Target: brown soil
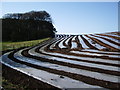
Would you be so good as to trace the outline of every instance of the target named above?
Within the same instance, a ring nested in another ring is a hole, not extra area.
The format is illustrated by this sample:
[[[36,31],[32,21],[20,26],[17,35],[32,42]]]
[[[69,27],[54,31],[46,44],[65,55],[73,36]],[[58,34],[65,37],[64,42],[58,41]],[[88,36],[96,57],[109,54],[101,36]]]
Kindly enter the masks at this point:
[[[72,41],[74,35],[72,35],[69,37],[65,39],[65,36],[62,35],[60,38],[61,39],[54,39],[46,41],[47,42],[42,42],[36,50],[35,48],[35,52],[48,56],[58,57],[67,59],[77,61],[92,63],[105,65],[112,66],[120,67],[120,65],[118,64],[112,64],[103,62],[89,61],[87,59],[85,60],[77,59],[61,56],[47,54],[40,51],[39,51],[44,45],[48,45],[44,48],[44,51],[49,52],[55,53],[59,53],[68,55],[84,57],[99,58],[110,60],[115,60],[119,61],[119,58],[115,58],[102,56],[95,56],[80,54],[71,53],[70,51],[79,51],[83,48],[78,38],[78,34],[74,41]],[[8,55],[8,59],[9,58],[14,61],[21,64],[25,64],[26,65],[34,68],[43,70],[48,72],[53,73],[60,75],[61,78],[64,78],[64,76],[70,77],[70,78],[84,82],[93,85],[97,85],[106,88],[113,89],[120,88],[120,83],[117,83],[101,80],[82,75],[69,72],[67,72],[60,70],[53,69],[46,67],[44,67],[32,64],[27,62],[21,61],[20,60],[15,58],[13,54],[20,50],[23,48],[15,50]],[[32,89],[36,89],[40,88],[41,90],[46,88],[53,89],[58,89],[58,88],[43,82],[38,80],[34,78],[24,74],[20,72],[8,67],[4,65],[3,66],[3,74],[5,78],[16,84],[20,84],[24,85],[29,89],[34,88]],[[47,62],[60,65],[63,66],[67,66],[72,68],[76,68],[85,70],[97,72],[104,73],[112,75],[120,76],[120,72],[108,70],[97,68],[84,66],[82,65],[78,65],[65,62],[49,59],[41,57],[33,56],[28,53],[28,52],[32,47],[31,48],[24,50],[23,50],[21,54],[26,57],[31,58],[42,61],[43,62]],[[119,50],[111,46],[104,43],[97,39],[88,36],[88,35],[84,35],[91,39],[95,42],[101,45],[106,47],[109,51],[114,51],[118,52]],[[80,36],[88,47],[91,49],[99,50],[97,48],[93,46],[81,35]],[[71,49],[72,45],[72,42],[76,42],[77,44],[77,48],[75,49]],[[61,48],[60,49],[59,44],[62,40],[64,40],[63,43],[64,46],[66,46],[66,48]],[[56,42],[56,41],[57,41],[60,40],[60,41],[56,43],[54,49],[50,49],[50,46]],[[104,38],[103,38],[104,39],[112,43],[115,42]],[[65,43],[68,38],[70,38],[68,42],[68,45]],[[102,54],[101,52],[97,52],[98,54]],[[83,52],[90,52],[88,51],[80,51]],[[113,55],[113,54],[108,54],[109,55]],[[114,36],[111,38],[115,38]],[[106,51],[108,50],[104,50],[102,51]],[[93,53],[95,52],[91,52],[89,53]],[[115,55],[117,55],[118,54],[114,54]],[[108,34],[107,36],[109,36]],[[36,47],[35,45],[34,47]]]
[[[99,35],[110,37],[114,39],[120,40],[120,38],[115,36],[108,35],[102,34],[96,34]]]
[[[91,49],[99,50],[97,48],[93,46],[81,35],[80,35],[83,40],[87,46]]]
[[[81,75],[80,75],[73,73],[63,71],[59,70],[52,69],[45,67],[39,66],[32,64],[26,62],[20,61],[17,59],[13,57],[13,56],[15,52],[14,52],[10,54],[9,55],[8,57],[14,61],[19,63],[24,64],[26,65],[34,68],[43,70],[48,72],[57,74],[65,76],[78,80],[82,81],[86,83],[94,85],[98,85],[106,88],[113,88],[111,89],[115,88],[119,88],[120,84],[107,81],[100,80],[93,78]]]
[[[120,43],[117,43],[109,39],[99,36],[92,35],[92,36],[99,37],[103,39],[112,43],[120,46]]]
[[[103,42],[97,39],[90,37],[87,35],[86,36],[99,44],[103,46],[109,48],[107,50],[111,51],[115,51],[118,52],[119,50],[107,44],[106,44]]]
[[[56,64],[59,64],[57,62],[59,62],[60,65],[65,65],[70,66],[71,68],[71,66],[75,68],[83,69],[97,72],[111,74],[112,75],[116,75],[120,76],[120,73],[116,71],[105,70],[103,69],[96,68],[90,67],[90,68],[86,66],[77,65],[69,63],[63,62],[57,61],[53,60],[55,61],[49,59],[48,62],[53,62],[51,63],[56,62]],[[39,48],[35,50],[37,52],[45,55],[49,55],[50,56],[63,58],[71,60],[79,61],[86,62],[99,64],[108,65],[118,66],[119,68],[120,65],[112,64],[105,63],[92,61],[83,60],[70,58],[65,57],[61,56],[51,55],[43,53],[39,51]],[[42,58],[43,59],[38,59],[41,57],[33,56],[30,57],[29,53],[27,57],[34,58],[40,60],[44,59]],[[24,52],[24,51],[23,50],[23,52]],[[27,53],[27,52],[26,51],[26,53]],[[24,53],[24,55],[25,55],[25,54]],[[60,63],[61,63],[62,64],[60,64]]]
[[[22,90],[32,90],[30,89],[34,90],[33,89],[35,90],[40,89],[41,90],[45,90],[45,88],[48,89],[59,90],[61,90],[57,88],[48,84],[36,79],[32,77],[22,73],[11,68],[4,65],[2,65],[2,74],[4,77],[6,79],[16,85],[20,85],[26,87]],[[10,89],[9,87],[8,89]]]

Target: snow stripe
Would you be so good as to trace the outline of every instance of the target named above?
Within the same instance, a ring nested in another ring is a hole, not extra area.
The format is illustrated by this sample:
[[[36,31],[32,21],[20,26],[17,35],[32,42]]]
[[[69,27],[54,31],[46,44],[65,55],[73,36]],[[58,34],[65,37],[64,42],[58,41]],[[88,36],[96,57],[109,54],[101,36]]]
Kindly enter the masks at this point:
[[[120,40],[118,40],[114,38],[109,37],[100,35],[95,35],[98,36],[111,40],[117,43],[120,43]]]
[[[84,49],[87,48],[89,48],[85,43],[79,35],[78,38],[81,44]]]
[[[95,86],[88,84],[87,84],[83,82],[69,78],[69,77],[64,76],[64,79],[62,79],[61,80],[60,75],[55,74],[42,70],[34,68],[21,64],[17,63],[13,61],[8,58],[7,59],[7,55],[8,54],[4,55],[2,60],[0,59],[1,62],[7,66],[21,72],[25,74],[41,81],[47,83],[51,85],[62,89],[69,88],[102,88],[102,87],[94,85]]]
[[[105,43],[106,44],[110,45],[112,47],[116,47],[114,48],[119,49],[119,46],[109,42],[110,41],[105,40],[101,38],[89,35],[87,35],[93,38],[95,38]]]
[[[50,58],[57,61],[62,61],[62,62],[72,63],[72,64],[81,65],[81,66],[87,66],[89,68],[89,67],[100,68],[100,69],[104,69],[104,70],[112,70],[112,71],[118,71],[119,72],[118,67],[108,66],[107,65],[99,65],[99,64],[88,63],[89,62],[73,61],[74,60],[64,59],[64,58],[59,58],[59,57],[51,57],[49,56],[49,58],[48,59]],[[32,49],[29,51],[29,54],[34,55],[35,56],[41,57],[41,54],[34,52],[34,49]],[[43,53],[46,53],[44,50],[44,48],[45,46],[40,49],[40,51],[42,51]],[[47,52],[47,54],[52,54],[55,55],[56,53],[49,53]],[[45,58],[48,58],[44,56]],[[31,53],[32,50],[32,53]],[[34,52],[34,53],[33,53]]]
[[[108,35],[118,37],[120,37],[119,35],[111,34],[105,34]]]
[[[47,62],[41,62],[34,59],[32,59],[25,57],[20,54],[22,52],[19,52],[15,54],[14,57],[22,61],[26,62],[40,66],[49,68],[58,70],[62,70],[62,71],[74,73],[82,75],[91,77],[92,78],[101,79],[106,81],[115,82],[120,82],[118,80],[118,76],[109,75],[109,76],[106,74],[102,74],[95,72],[93,72],[85,70],[80,69],[72,68],[65,66],[58,65],[49,63],[50,62],[45,63]]]
[[[87,40],[88,40],[89,43],[95,47],[99,49],[104,49],[105,47],[100,45],[92,40],[92,39],[89,38],[84,35],[81,35]]]
[[[64,40],[66,40],[66,38],[62,39],[63,40],[59,43],[59,47],[61,48],[65,48],[67,47],[63,45]]]
[[[74,51],[70,51],[73,53],[85,55],[98,56],[106,56],[114,58],[114,57],[119,58],[120,58],[120,55],[114,55],[102,54],[93,53],[87,52]]]
[[[112,52],[102,51],[90,49],[84,49],[81,51],[86,51],[95,52],[96,54],[96,52],[108,54],[114,54],[118,55],[119,54],[120,56],[120,52]]]

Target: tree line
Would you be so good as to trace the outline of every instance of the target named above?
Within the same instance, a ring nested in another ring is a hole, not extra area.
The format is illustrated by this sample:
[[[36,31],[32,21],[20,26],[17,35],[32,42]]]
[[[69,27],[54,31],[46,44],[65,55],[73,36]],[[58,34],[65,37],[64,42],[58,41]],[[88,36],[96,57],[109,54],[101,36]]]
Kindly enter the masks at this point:
[[[40,39],[48,37],[54,37],[56,32],[56,30],[53,25],[52,23],[52,19],[50,15],[45,11],[32,11],[30,12],[24,13],[20,13],[8,14],[4,15],[2,19],[2,41],[22,41],[33,40]]]

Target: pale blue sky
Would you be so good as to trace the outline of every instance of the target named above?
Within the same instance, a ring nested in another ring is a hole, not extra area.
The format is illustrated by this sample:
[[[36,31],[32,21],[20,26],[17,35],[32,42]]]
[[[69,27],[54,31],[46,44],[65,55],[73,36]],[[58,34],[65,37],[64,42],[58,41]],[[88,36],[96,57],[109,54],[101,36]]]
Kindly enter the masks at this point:
[[[5,3],[6,2],[2,3],[2,13],[0,16],[0,17],[7,13],[19,13],[28,12],[33,10],[38,11],[44,10],[48,12],[51,16],[53,20],[54,25],[59,33],[70,33],[74,34],[89,33],[102,33],[106,32],[117,31],[118,29],[118,3],[116,2],[7,2]]]

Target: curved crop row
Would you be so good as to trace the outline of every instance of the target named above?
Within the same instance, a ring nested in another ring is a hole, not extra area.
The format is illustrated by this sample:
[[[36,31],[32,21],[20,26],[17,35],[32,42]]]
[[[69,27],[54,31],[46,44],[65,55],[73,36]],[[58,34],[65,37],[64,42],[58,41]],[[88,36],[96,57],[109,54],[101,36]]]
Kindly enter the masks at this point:
[[[120,63],[119,65],[120,58],[119,47],[120,43],[116,41],[120,39],[114,37],[117,32],[115,33],[110,33],[109,35],[105,34],[100,34],[80,35],[60,35],[62,34],[57,35],[52,39],[48,41],[42,43],[36,46],[22,49],[18,50],[12,51],[3,55],[1,59],[3,64],[8,66],[16,70],[35,78],[41,81],[50,85],[61,89],[66,88],[111,88],[109,89],[116,88],[120,88],[120,82],[118,79],[120,76]]]

